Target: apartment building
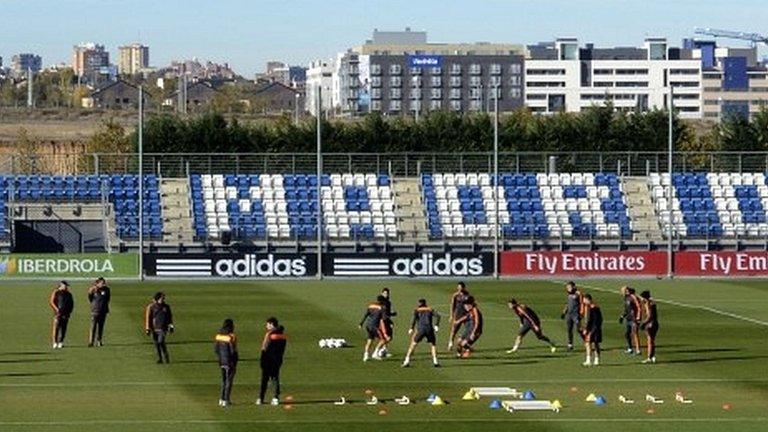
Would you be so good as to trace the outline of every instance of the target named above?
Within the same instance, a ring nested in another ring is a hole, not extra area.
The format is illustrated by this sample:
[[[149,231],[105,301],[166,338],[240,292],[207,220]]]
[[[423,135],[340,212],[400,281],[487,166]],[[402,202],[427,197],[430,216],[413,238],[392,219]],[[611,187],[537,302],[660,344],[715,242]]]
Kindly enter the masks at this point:
[[[146,70],[149,68],[149,47],[138,43],[134,43],[129,45],[119,47],[119,55],[118,72],[122,75],[134,75]]]

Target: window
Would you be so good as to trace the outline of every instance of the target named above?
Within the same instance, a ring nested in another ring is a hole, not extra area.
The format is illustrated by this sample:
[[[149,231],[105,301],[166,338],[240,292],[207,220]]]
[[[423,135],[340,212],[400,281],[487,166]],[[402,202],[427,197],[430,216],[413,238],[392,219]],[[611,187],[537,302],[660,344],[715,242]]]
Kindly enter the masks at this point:
[[[610,81],[600,82],[599,80],[598,82],[594,82],[593,85],[595,87],[613,87],[614,85],[614,83]]]
[[[412,76],[411,79],[411,86],[414,87],[422,87],[422,77],[420,76]]]
[[[489,77],[489,86],[493,87],[496,86],[501,85],[501,77],[499,76],[493,76]]]
[[[371,103],[371,110],[376,111],[381,111],[382,108],[381,101],[377,100],[373,100]]]
[[[692,82],[672,82],[671,84],[673,88],[684,87],[689,87],[687,88],[693,87],[697,87],[699,86],[699,82],[694,81]]]
[[[397,88],[391,88],[390,91],[390,99],[400,99],[402,94],[401,89]]]
[[[471,100],[469,103],[469,109],[472,111],[479,111],[482,107],[482,102],[479,100]]]
[[[547,96],[546,94],[530,94],[530,93],[526,95],[526,99],[529,100],[544,100],[548,97]],[[516,90],[519,92],[519,89],[514,89],[515,88],[511,89],[510,94],[512,98],[515,98],[514,94]]]
[[[381,75],[381,65],[379,64],[371,64],[370,69],[370,74],[373,75]]]
[[[612,75],[613,73],[613,69],[594,69],[593,71],[593,75]]]
[[[398,76],[394,76],[390,77],[390,86],[393,87],[401,87],[402,85],[402,78]]]
[[[379,88],[373,88],[370,93],[371,97],[371,99],[381,99],[381,89]]]
[[[497,63],[494,63],[490,65],[490,73],[493,75],[497,75],[501,74],[501,65]]]
[[[565,69],[527,69],[526,72],[527,75],[565,75],[566,73]]]
[[[442,89],[438,88],[433,88],[432,90],[431,88],[430,98],[433,99],[442,99]]]
[[[422,107],[421,106],[421,101],[417,100],[412,100],[410,103],[410,110],[413,111],[421,111]]]
[[[442,72],[442,68],[440,67],[434,67],[430,68],[430,73],[433,75],[440,75]]]
[[[648,82],[644,82],[638,81],[639,82],[631,81],[627,82],[623,81],[617,81],[615,84],[616,87],[648,87]]]
[[[462,107],[461,100],[451,100],[450,102],[450,106],[452,110],[457,111],[461,111]]]
[[[412,88],[410,91],[410,98],[413,99],[421,99],[422,95],[421,89],[417,88]]]
[[[522,82],[522,80],[521,76],[517,75],[515,75],[510,77],[509,81],[511,86],[521,86]]]
[[[698,75],[699,71],[698,69],[670,69],[669,73],[671,74],[669,75]]]
[[[461,89],[456,88],[452,88],[450,91],[450,98],[453,99],[461,99]]]
[[[719,73],[706,73],[702,75],[703,79],[707,79],[720,80],[721,78],[721,74]]]
[[[377,87],[381,87],[382,83],[381,77],[379,76],[373,76],[371,79],[371,87],[375,88]]]
[[[421,75],[422,73],[422,68],[418,67],[411,67],[410,70],[410,74],[413,75]]]
[[[482,68],[480,64],[474,63],[470,65],[469,71],[471,75],[480,75],[482,72]]]
[[[482,84],[481,81],[482,77],[478,76],[471,76],[469,81],[469,85],[472,87],[478,87]]]
[[[439,100],[431,100],[429,106],[431,111],[432,110],[438,110],[442,109],[442,101],[438,99]]]
[[[451,67],[450,71],[451,75],[461,75],[462,71],[462,67],[461,64],[452,64]]]
[[[441,76],[434,76],[430,77],[430,83],[432,87],[441,87],[442,85],[442,81]]]
[[[522,96],[522,90],[519,88],[512,88],[510,91],[510,97],[513,99],[520,99]]]
[[[359,91],[356,89],[350,89],[348,93],[348,97],[351,99],[357,99],[359,94]]]
[[[461,77],[457,76],[454,76],[450,77],[450,86],[453,87],[461,87],[462,83]]]
[[[351,75],[355,75],[359,73],[359,70],[358,65],[354,64],[348,66],[348,73]]]
[[[490,88],[488,92],[488,96],[491,100],[495,97],[499,99],[502,99],[502,89],[500,88]]]
[[[648,69],[616,69],[615,72],[616,75],[647,75],[648,73]]]
[[[514,75],[518,75],[521,74],[522,67],[521,64],[517,63],[510,65],[510,74]]]
[[[527,82],[526,85],[528,87],[565,87],[565,83],[563,82],[537,82],[533,81],[535,82]]]
[[[469,91],[469,95],[470,99],[480,99],[482,95],[482,91],[479,88],[475,87],[471,87]]]
[[[389,104],[389,111],[391,111],[396,112],[401,110],[401,101],[397,100],[391,100]]]
[[[402,69],[400,65],[398,64],[391,64],[389,67],[390,76],[391,75],[398,75],[402,73]]]

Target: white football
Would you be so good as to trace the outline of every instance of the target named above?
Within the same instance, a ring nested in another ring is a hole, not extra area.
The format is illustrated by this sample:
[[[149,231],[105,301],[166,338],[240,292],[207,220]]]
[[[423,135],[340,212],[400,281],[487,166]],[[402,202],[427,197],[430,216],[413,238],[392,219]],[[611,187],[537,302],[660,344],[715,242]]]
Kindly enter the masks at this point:
[[[325,348],[327,347],[327,343],[326,339],[321,339],[318,343],[319,347],[321,348]]]

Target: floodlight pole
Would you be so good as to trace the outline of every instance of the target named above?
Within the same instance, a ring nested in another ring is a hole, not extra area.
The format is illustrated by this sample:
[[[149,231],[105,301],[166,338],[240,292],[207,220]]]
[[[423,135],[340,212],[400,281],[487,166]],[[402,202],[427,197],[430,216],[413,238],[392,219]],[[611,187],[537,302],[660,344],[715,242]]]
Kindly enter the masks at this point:
[[[139,264],[139,279],[144,281],[143,264],[144,238],[143,230],[144,226],[143,219],[144,221],[144,201],[143,162],[143,87],[141,84],[139,87],[138,114],[138,172],[139,204],[138,202],[139,212],[138,230],[139,242],[139,254],[138,258]]]
[[[317,199],[317,278],[322,280],[323,274],[322,261],[323,215],[321,194],[322,190],[322,158],[321,154],[322,144],[321,134],[322,96],[322,86],[318,85],[317,90],[317,94],[316,127],[316,157]]]
[[[669,99],[668,108],[668,173],[669,177],[668,194],[668,200],[667,204],[669,216],[667,253],[668,257],[667,268],[668,266],[668,277],[672,279],[674,275],[673,252],[673,185],[672,181],[673,167],[673,88],[670,82],[669,88],[668,101]]]
[[[499,197],[499,166],[498,162],[499,132],[498,130],[499,124],[498,83],[494,89],[494,178],[495,200],[494,245],[494,277],[498,279],[499,277],[499,226],[499,206],[500,202]]]

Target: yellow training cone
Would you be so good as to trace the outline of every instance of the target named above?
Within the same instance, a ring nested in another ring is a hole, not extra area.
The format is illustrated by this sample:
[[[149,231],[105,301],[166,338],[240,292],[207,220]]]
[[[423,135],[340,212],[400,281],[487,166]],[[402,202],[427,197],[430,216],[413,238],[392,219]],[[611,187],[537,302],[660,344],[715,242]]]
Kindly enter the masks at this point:
[[[436,396],[433,401],[432,404],[433,406],[444,405],[445,405],[444,401],[438,396]]]
[[[588,402],[595,402],[597,398],[596,397],[594,393],[590,393],[586,398],[585,400]]]
[[[477,399],[477,395],[471,390],[470,389],[462,398],[462,400],[468,401],[469,400],[473,400]]]
[[[560,401],[558,400],[554,400],[551,404],[554,409],[558,410],[562,408],[562,405]]]

